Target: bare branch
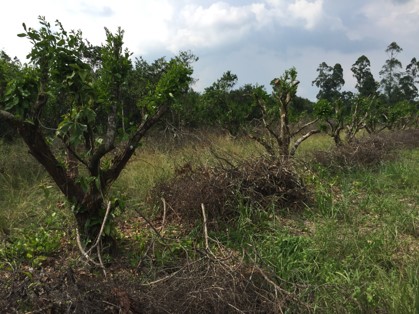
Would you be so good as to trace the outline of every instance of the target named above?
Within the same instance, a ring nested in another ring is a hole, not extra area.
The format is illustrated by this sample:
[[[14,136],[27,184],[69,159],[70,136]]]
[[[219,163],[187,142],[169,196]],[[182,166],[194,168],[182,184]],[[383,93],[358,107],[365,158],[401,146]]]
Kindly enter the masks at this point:
[[[165,199],[162,197],[161,199],[163,203],[163,212],[162,225],[162,229],[164,228],[165,224],[166,217],[167,211],[167,205]]]
[[[294,156],[296,151],[302,142],[304,141],[314,134],[319,133],[320,133],[320,130],[316,129],[317,130],[312,130],[307,133],[301,137],[296,141],[291,149],[290,154],[290,156]]]
[[[207,219],[205,211],[205,207],[203,203],[201,205],[203,220],[204,235],[205,243],[205,249],[208,253],[210,251],[208,237],[207,223]]]
[[[76,229],[76,241],[79,249],[82,254],[83,257],[87,259],[86,260],[92,263],[97,266],[100,266],[100,264],[93,260],[89,255],[84,249],[81,243],[80,235],[77,227]]]
[[[94,249],[94,248],[98,246],[102,236],[106,222],[108,218],[109,213],[111,208],[111,201],[109,201],[107,207],[104,218],[103,217],[103,222],[102,222],[100,230],[97,236],[96,240],[94,244],[87,252],[88,253]]]
[[[319,119],[319,118],[316,119],[311,121],[307,123],[302,126],[296,131],[291,134],[291,138],[292,137],[296,135],[302,131],[302,130],[315,123],[320,120]]]
[[[160,233],[154,226],[147,217],[146,217],[142,214],[140,210],[136,209],[135,210],[147,223],[153,230],[158,236],[159,238],[163,239],[162,235]]]

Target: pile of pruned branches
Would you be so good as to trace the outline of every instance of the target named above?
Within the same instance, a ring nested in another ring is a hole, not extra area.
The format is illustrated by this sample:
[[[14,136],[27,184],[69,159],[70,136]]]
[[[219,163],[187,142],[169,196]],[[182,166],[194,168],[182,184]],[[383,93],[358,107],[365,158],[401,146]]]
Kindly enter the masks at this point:
[[[230,221],[237,217],[240,205],[251,206],[261,209],[265,209],[270,206],[275,206],[276,210],[287,209],[299,209],[309,200],[309,192],[290,164],[279,160],[266,157],[260,157],[254,159],[242,161],[235,164],[222,158],[218,166],[210,167],[201,166],[193,169],[189,163],[177,170],[174,178],[155,187],[152,193],[163,198],[174,214],[187,221],[194,221],[201,218],[201,204],[204,204],[210,221]]]
[[[300,290],[309,291],[311,287],[288,283],[261,266],[253,260],[255,254],[239,253],[216,242],[213,246],[215,255],[209,246],[193,259],[186,258],[174,268],[162,269],[150,277],[131,270],[118,268],[110,270],[113,275],[107,278],[84,267],[57,261],[55,264],[37,269],[8,269],[0,272],[0,307],[3,313],[18,313],[30,309],[32,313],[239,313],[283,313],[284,309],[296,312],[310,312],[310,300],[302,300],[298,297]]]
[[[397,156],[396,151],[399,149],[413,149],[419,147],[419,130],[411,130],[391,131],[370,135],[339,146],[332,150],[322,151],[314,151],[313,156],[315,162],[331,170],[346,169],[350,169],[356,167],[363,167],[368,168],[376,166],[385,161],[393,159]]]

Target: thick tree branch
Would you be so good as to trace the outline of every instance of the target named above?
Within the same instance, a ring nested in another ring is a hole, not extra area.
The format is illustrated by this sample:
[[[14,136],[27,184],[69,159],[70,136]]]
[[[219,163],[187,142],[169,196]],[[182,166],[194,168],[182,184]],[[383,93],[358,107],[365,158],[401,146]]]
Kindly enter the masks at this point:
[[[81,187],[75,182],[75,178],[71,178],[67,172],[63,164],[57,160],[46,141],[43,135],[40,131],[37,126],[27,122],[23,122],[18,124],[18,131],[27,145],[31,153],[34,157],[46,170],[55,182],[64,195],[71,201],[77,200],[80,201],[85,197],[85,194]]]
[[[120,153],[113,159],[111,167],[103,173],[102,182],[102,187],[104,188],[109,187],[111,183],[115,181],[119,176],[131,157],[134,153],[136,148],[141,140],[150,128],[156,124],[164,113],[168,110],[168,105],[163,105],[158,108],[156,113],[152,116],[145,119],[138,127],[134,134],[125,146],[124,150]]]

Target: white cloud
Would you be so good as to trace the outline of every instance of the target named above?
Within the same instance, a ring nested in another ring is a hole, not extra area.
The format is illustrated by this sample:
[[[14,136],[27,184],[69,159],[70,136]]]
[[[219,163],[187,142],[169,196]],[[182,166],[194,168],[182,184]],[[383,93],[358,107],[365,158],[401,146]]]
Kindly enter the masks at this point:
[[[380,1],[376,0],[365,4],[361,12],[372,22],[370,27],[373,32],[378,35],[382,34],[383,30],[389,35],[392,34],[398,37],[405,36],[409,37],[411,33],[416,31],[418,27],[419,13],[419,1],[409,1],[402,3],[395,3],[390,0]],[[380,9],[377,9],[378,5]],[[397,38],[393,39],[397,41]]]
[[[211,47],[220,45],[226,43],[238,42],[241,38],[253,28],[259,28],[258,23],[262,23],[265,9],[263,4],[259,3],[249,5],[235,6],[222,2],[216,2],[207,7],[195,5],[188,5],[181,9],[177,22],[178,28],[174,30],[169,46],[172,51],[176,51],[185,47]]]
[[[62,0],[44,0],[32,1],[16,0],[8,4],[9,9],[0,11],[0,26],[2,30],[0,37],[0,49],[4,49],[11,55],[18,55],[22,60],[29,51],[30,47],[28,42],[21,38],[17,38],[16,34],[23,31],[21,23],[24,22],[29,26],[36,28],[40,26],[36,19],[40,15],[44,16],[52,25],[56,19],[61,21],[65,29],[79,29],[83,31],[84,37],[94,44],[101,44],[105,39],[104,26],[114,32],[119,26],[125,30],[125,42],[127,47],[137,54],[145,54],[157,47],[163,47],[168,40],[170,25],[173,18],[174,8],[170,0],[146,0],[142,1],[128,0],[115,1],[111,0],[89,0],[71,2]]]
[[[321,19],[323,11],[323,0],[317,0],[312,2],[305,0],[297,0],[288,6],[288,9],[294,18],[303,19],[305,23],[305,28],[310,29],[314,28],[318,23]]]
[[[170,45],[169,46],[172,51],[176,51],[184,47],[212,47],[221,45],[234,43],[240,40],[251,32],[259,31],[265,27],[285,27],[292,26],[298,28],[312,29],[318,25],[322,19],[323,15],[323,0],[307,1],[309,0],[295,0],[291,3],[285,0],[267,0],[263,1],[240,5],[234,5],[223,2],[215,2],[208,6],[190,4],[181,9],[177,22],[178,28],[174,30]]]

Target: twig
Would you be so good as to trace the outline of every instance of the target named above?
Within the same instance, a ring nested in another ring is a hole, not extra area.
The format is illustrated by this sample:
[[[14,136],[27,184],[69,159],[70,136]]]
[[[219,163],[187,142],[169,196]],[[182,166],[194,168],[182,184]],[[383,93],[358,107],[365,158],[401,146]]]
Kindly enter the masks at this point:
[[[139,209],[135,209],[135,210],[147,223],[160,238],[163,239],[163,238],[160,233],[146,217],[141,213]]]
[[[180,272],[183,268],[182,268],[178,270],[169,275],[162,278],[156,280],[152,282],[141,284],[143,286],[150,286],[157,283],[167,280],[173,277]]]
[[[236,167],[227,159],[223,157],[222,157],[216,153],[216,151],[211,147],[210,146],[210,151],[213,156],[229,165],[231,168],[235,169]]]
[[[98,266],[102,269],[105,279],[107,276],[106,270],[101,257],[101,251],[100,242],[104,229],[104,227],[108,218],[111,206],[111,202],[109,201],[103,221],[95,243],[86,251],[83,248],[82,243],[81,245],[80,235],[77,227],[76,230],[76,239],[79,249],[88,262],[90,262],[97,266]],[[100,263],[98,263],[91,258],[89,254],[95,248],[97,248],[97,254],[99,262]]]
[[[53,304],[49,304],[51,305],[48,305],[44,307],[34,311],[26,312],[26,314],[30,314],[43,313],[47,313],[51,311],[48,311],[52,309],[54,305]]]
[[[106,304],[119,309],[119,311],[121,311],[121,307],[117,305],[107,301],[103,300],[101,301]]]
[[[107,275],[106,270],[103,263],[101,255],[101,250],[100,246],[97,246],[97,253],[100,265],[100,267],[101,267],[105,278],[107,278]]]
[[[94,249],[96,247],[97,247],[101,239],[104,228],[110,211],[111,205],[111,201],[109,201],[108,204],[104,218],[102,223],[101,226],[99,233],[96,240],[94,244],[87,252],[88,253]]]
[[[77,227],[76,230],[76,240],[78,247],[82,254],[82,256],[86,258],[86,260],[87,260],[97,266],[102,266],[96,262],[92,259],[91,258],[88,253],[84,250],[82,244],[81,245],[80,235]]]
[[[162,231],[165,225],[166,216],[167,212],[167,207],[165,199],[162,197],[161,199],[163,203],[163,210],[162,225],[162,229],[161,229]]]
[[[201,207],[202,211],[203,219],[204,237],[205,241],[205,248],[207,252],[210,252],[208,237],[207,222],[206,214],[205,211],[205,207],[203,203],[201,203]]]

